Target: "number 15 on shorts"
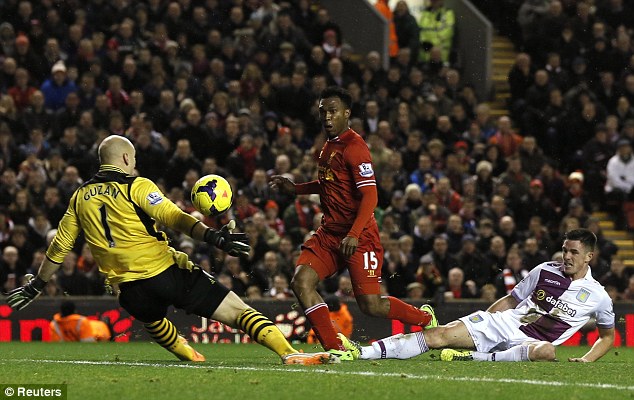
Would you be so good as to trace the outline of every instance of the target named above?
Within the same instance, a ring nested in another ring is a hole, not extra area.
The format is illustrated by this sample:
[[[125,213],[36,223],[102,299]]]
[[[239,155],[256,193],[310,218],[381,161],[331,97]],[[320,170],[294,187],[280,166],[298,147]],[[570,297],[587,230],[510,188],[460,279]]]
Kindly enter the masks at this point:
[[[375,253],[374,251],[371,251],[363,253],[364,267],[365,270],[368,270],[368,276],[370,277],[374,277],[377,268],[379,263]]]

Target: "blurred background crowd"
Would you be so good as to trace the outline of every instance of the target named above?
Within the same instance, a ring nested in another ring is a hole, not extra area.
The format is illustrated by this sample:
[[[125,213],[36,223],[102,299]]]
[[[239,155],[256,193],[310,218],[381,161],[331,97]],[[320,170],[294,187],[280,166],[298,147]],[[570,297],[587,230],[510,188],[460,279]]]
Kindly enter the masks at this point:
[[[350,126],[368,141],[378,182],[379,202],[376,213],[385,250],[383,285],[385,292],[397,297],[441,300],[481,298],[491,301],[504,295],[538,263],[557,258],[563,232],[576,227],[588,227],[599,236],[599,246],[591,264],[593,275],[605,285],[614,300],[634,300],[634,279],[614,243],[603,236],[595,211],[608,211],[619,229],[629,228],[620,205],[631,199],[634,176],[631,141],[634,137],[634,12],[628,1],[486,0],[472,2],[490,18],[496,30],[512,39],[519,53],[507,76],[511,90],[507,114],[493,117],[488,99],[478,98],[471,82],[464,81],[453,47],[456,41],[454,13],[439,0],[429,0],[429,7],[416,18],[405,1],[377,1],[376,8],[391,21],[390,64],[385,68],[379,53],[356,54],[325,7],[312,0],[86,0],[0,1],[0,286],[4,292],[16,287],[26,273],[36,271],[74,190],[98,170],[97,146],[111,134],[127,136],[136,146],[138,174],[154,180],[175,204],[203,219],[190,205],[189,191],[199,177],[213,173],[229,178],[234,190],[234,205],[228,213],[205,222],[216,228],[233,218],[249,236],[252,248],[249,260],[234,259],[171,231],[172,246],[186,253],[235,292],[250,299],[292,299],[289,283],[301,242],[319,226],[321,214],[318,196],[286,197],[270,190],[267,181],[272,174],[285,174],[300,183],[316,178],[316,159],[325,140],[318,120],[317,103],[320,92],[330,84],[345,87],[354,97]],[[86,244],[80,239],[46,290],[46,295],[105,295],[103,280]],[[353,296],[349,278],[344,275],[324,281],[321,293],[344,300]]]

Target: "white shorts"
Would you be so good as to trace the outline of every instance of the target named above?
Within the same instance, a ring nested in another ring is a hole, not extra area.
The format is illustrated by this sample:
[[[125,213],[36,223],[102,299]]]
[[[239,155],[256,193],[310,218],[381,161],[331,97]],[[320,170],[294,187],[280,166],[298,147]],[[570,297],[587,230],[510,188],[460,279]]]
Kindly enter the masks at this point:
[[[505,350],[527,342],[534,342],[538,340],[527,336],[518,328],[522,325],[513,315],[511,310],[506,310],[508,311],[491,313],[483,311],[478,311],[458,319],[465,324],[474,342],[476,350],[480,352],[489,352]]]

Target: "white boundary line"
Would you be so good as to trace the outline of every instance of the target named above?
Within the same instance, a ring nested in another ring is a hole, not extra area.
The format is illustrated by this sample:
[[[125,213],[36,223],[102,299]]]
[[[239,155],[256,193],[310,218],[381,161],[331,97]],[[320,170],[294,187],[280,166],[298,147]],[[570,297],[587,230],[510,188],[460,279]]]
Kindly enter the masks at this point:
[[[208,365],[185,363],[174,363],[126,362],[75,360],[4,359],[0,361],[0,365],[18,362],[33,363],[67,364],[86,365],[129,366],[165,368],[218,369],[240,371],[254,371],[271,372],[269,371],[300,373],[313,373],[356,376],[370,376],[404,378],[423,380],[430,380],[462,382],[506,383],[542,386],[579,387],[598,389],[608,389],[628,391],[634,391],[634,386],[618,385],[613,384],[581,383],[554,381],[520,379],[471,377],[431,375],[416,375],[400,373],[381,373],[369,371],[355,371],[325,370],[321,367],[297,368],[274,366],[266,368],[214,365]]]

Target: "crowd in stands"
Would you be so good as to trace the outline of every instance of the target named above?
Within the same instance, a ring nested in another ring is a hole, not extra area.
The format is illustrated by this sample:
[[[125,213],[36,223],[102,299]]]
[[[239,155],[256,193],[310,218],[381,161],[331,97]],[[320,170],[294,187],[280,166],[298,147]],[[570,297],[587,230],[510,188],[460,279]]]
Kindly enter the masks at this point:
[[[599,236],[599,247],[591,263],[593,275],[606,285],[614,299],[634,299],[634,280],[590,213],[626,199],[634,182],[631,141],[634,137],[634,69],[631,10],[619,1],[526,1],[517,9],[523,34],[515,38],[521,51],[509,75],[511,90],[508,115],[493,119],[487,99],[478,98],[470,82],[464,82],[452,51],[455,16],[437,0],[416,20],[405,2],[378,1],[382,13],[393,21],[390,65],[384,69],[379,52],[357,55],[325,8],[310,0],[145,0],[27,1],[2,1],[0,32],[0,286],[4,292],[18,286],[25,273],[36,271],[74,190],[93,175],[98,167],[97,146],[107,135],[124,135],[136,145],[138,174],[154,180],[177,205],[201,218],[189,201],[190,189],[199,177],[213,173],[228,177],[234,189],[234,206],[227,214],[204,221],[215,228],[233,218],[248,235],[252,249],[248,261],[225,255],[171,231],[172,245],[187,254],[238,294],[250,298],[292,299],[289,283],[301,243],[320,223],[321,213],[318,196],[287,197],[268,188],[268,176],[282,173],[301,183],[316,178],[316,158],[325,140],[318,121],[317,100],[321,91],[330,84],[345,87],[353,96],[351,127],[367,140],[378,179],[379,202],[376,212],[385,253],[383,268],[384,290],[392,296],[441,300],[481,298],[491,301],[504,295],[535,265],[556,258],[563,232],[573,228],[587,226]],[[80,239],[46,289],[46,295],[105,295],[103,281],[86,243]],[[321,293],[345,300],[353,295],[349,278],[345,275],[324,281]],[[619,176],[610,176],[609,163],[620,163]],[[604,187],[616,190],[615,196],[604,196]]]

